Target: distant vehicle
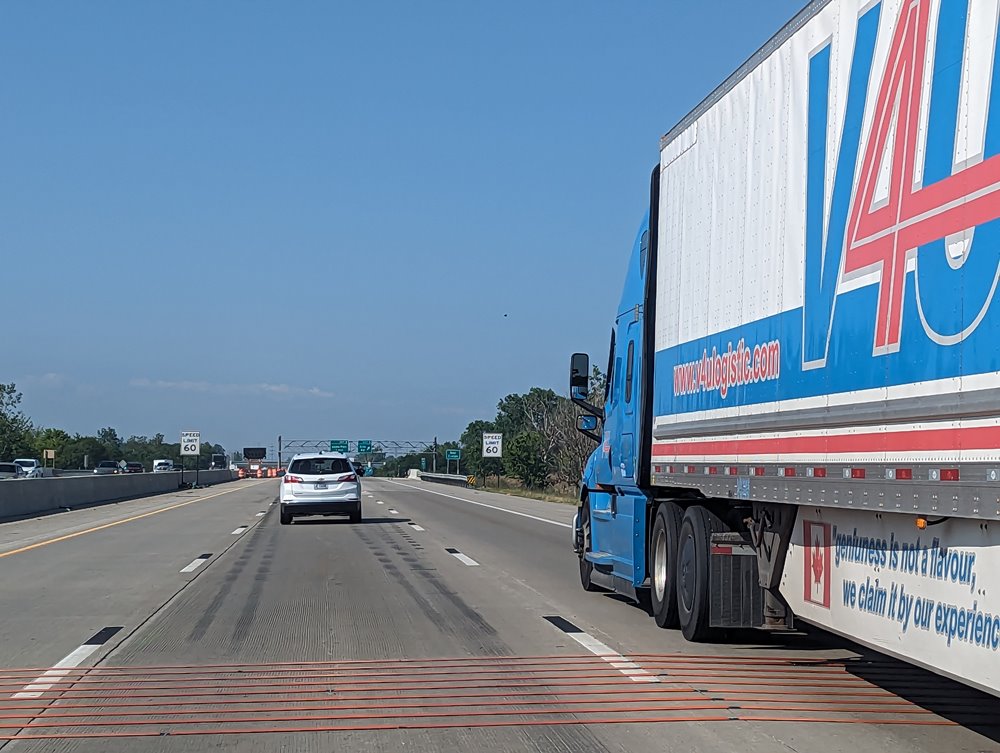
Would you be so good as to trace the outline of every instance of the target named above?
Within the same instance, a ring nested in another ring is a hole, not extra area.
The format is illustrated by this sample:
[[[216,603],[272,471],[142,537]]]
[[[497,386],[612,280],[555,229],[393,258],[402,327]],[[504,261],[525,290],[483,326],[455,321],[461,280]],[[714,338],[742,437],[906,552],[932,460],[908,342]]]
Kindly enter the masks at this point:
[[[0,480],[14,480],[23,477],[23,470],[20,466],[13,462],[0,462]]]
[[[22,469],[22,475],[26,478],[40,478],[44,475],[43,464],[38,459],[25,459],[16,459],[12,461]]]
[[[136,462],[128,462],[125,468],[120,472],[125,473],[143,473],[145,469],[142,463]]]
[[[364,463],[356,461],[350,461],[352,466],[359,477],[364,477],[366,474],[366,467]]]
[[[96,475],[110,475],[119,473],[119,468],[116,462],[111,460],[101,461],[94,469],[93,472]]]
[[[152,466],[152,470],[154,473],[161,472],[169,472],[174,470],[173,461],[168,459],[155,459]]]
[[[313,515],[349,515],[353,524],[362,521],[361,494],[361,485],[357,474],[346,456],[338,453],[298,454],[292,458],[281,484],[280,524],[285,525],[292,524],[294,517]]]
[[[228,466],[227,456],[224,454],[213,454],[211,457],[210,469],[226,469]]]

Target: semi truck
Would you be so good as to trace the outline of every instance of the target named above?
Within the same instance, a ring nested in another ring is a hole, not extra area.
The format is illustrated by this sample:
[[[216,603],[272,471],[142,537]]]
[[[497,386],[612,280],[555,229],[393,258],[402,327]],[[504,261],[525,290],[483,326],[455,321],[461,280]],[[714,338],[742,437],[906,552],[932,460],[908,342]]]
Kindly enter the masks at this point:
[[[648,605],[658,626],[680,630],[688,641],[707,641],[730,628],[792,629],[800,620],[1000,696],[1000,303],[993,305],[1000,277],[1000,60],[997,0],[814,0],[661,139],[643,220],[633,241],[611,332],[603,403],[591,393],[589,356],[573,354],[570,371],[571,398],[583,409],[576,427],[599,443],[584,468],[572,534],[584,589],[608,588]]]

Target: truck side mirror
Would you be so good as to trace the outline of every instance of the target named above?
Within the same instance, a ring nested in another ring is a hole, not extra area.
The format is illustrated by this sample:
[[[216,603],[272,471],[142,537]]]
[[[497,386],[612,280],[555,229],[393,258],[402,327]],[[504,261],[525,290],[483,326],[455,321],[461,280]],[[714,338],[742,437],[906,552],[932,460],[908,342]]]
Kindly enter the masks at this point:
[[[570,394],[573,399],[586,399],[589,393],[590,370],[589,361],[589,356],[584,353],[574,353],[571,358],[570,375]]]
[[[602,438],[598,432],[599,420],[597,416],[593,415],[579,415],[576,422],[577,430],[581,433],[599,443]]]

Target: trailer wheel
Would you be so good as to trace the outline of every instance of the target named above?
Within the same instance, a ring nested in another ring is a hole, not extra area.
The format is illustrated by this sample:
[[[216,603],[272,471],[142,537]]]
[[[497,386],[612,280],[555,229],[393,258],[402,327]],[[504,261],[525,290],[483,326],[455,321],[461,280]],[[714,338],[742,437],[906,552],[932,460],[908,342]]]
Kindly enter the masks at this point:
[[[677,601],[679,621],[683,635],[688,641],[701,642],[708,640],[711,636],[709,603],[710,573],[710,535],[713,530],[723,530],[720,519],[703,506],[691,506],[684,514],[680,529],[677,568]]]
[[[580,514],[582,538],[579,560],[580,581],[584,591],[593,592],[602,590],[592,582],[593,564],[585,558],[585,554],[590,548],[590,530],[589,507],[589,499],[584,497],[580,509]]]
[[[675,502],[666,501],[658,506],[654,520],[650,544],[650,598],[653,615],[657,625],[662,628],[676,628],[678,624],[677,587],[678,579],[676,573],[677,566],[679,534],[683,513],[681,509]]]

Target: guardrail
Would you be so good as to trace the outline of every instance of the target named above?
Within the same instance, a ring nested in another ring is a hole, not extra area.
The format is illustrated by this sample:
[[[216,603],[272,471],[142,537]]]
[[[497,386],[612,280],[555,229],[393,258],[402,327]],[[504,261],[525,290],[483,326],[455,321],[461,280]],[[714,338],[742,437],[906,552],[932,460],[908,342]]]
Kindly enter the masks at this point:
[[[60,510],[104,504],[131,498],[143,497],[175,491],[180,488],[180,473],[176,472],[156,473],[48,477],[40,479],[25,479],[0,481],[0,519],[23,517]],[[203,485],[210,485],[233,480],[236,474],[227,470],[201,471],[199,481]],[[185,474],[185,482],[194,482],[194,476],[192,471]]]
[[[471,486],[470,477],[464,475],[452,474],[444,474],[421,472],[420,479],[424,481],[454,485],[466,487]]]

